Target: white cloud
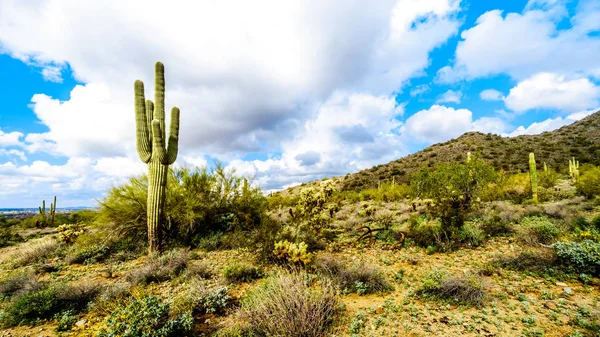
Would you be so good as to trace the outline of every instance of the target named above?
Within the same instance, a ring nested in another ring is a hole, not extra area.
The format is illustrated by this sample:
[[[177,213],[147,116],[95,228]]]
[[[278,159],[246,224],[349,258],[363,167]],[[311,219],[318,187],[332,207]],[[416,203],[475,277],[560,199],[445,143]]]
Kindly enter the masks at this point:
[[[487,89],[480,92],[480,97],[482,100],[489,101],[494,101],[503,100],[503,95],[500,91],[493,89]]]
[[[0,128],[0,146],[6,146],[4,147],[13,146],[18,146],[22,145],[20,140],[24,135],[23,133],[19,132],[8,132],[10,133],[3,132]]]
[[[401,123],[396,119],[403,114],[403,106],[396,103],[393,96],[375,96],[368,94],[352,94],[338,92],[322,105],[313,119],[305,122],[300,131],[295,137],[282,143],[282,155],[278,158],[248,161],[234,160],[229,164],[241,173],[256,175],[257,182],[267,190],[276,189],[302,181],[347,173],[390,161],[405,152],[398,133]]]
[[[425,84],[424,84],[414,87],[410,92],[410,96],[413,97],[419,96],[424,93],[425,93],[430,90],[430,89],[429,85]]]
[[[429,109],[420,111],[408,118],[402,129],[403,134],[409,137],[413,137],[421,141],[429,143],[435,143],[445,141],[459,136],[468,131],[475,131],[500,134],[506,131],[507,126],[501,119],[493,117],[483,117],[479,119],[473,120],[472,113],[469,109],[457,109],[440,105],[433,105]]]
[[[512,132],[508,134],[503,135],[512,137],[522,135],[530,135],[539,134],[548,131],[552,131],[582,119],[586,117],[599,110],[600,108],[593,110],[576,112],[569,115],[563,118],[563,117],[550,118],[540,122],[535,122],[531,124],[527,127],[521,125]]]
[[[499,10],[488,11],[478,18],[475,26],[463,31],[461,35],[462,39],[457,46],[454,65],[439,69],[437,80],[441,82],[454,82],[464,79],[472,79],[506,73],[517,79],[523,79],[540,72],[554,72],[564,74],[578,73],[585,76],[597,72],[600,67],[600,60],[597,56],[600,49],[600,37],[591,33],[600,29],[600,6],[596,0],[580,0],[576,10],[576,15],[571,18],[572,27],[565,29],[558,29],[559,23],[564,20],[568,13],[564,6],[564,1],[531,1],[523,13],[504,13]]]
[[[68,65],[76,79],[86,84],[74,88],[68,101],[60,101],[41,92],[32,98],[34,113],[50,131],[25,135],[26,149],[71,157],[89,157],[94,174],[104,174],[105,168],[98,158],[124,158],[135,153],[133,102],[133,82],[137,77],[145,82],[147,98],[152,98],[153,64],[158,59],[166,65],[166,103],[169,109],[173,104],[181,108],[181,119],[179,164],[204,164],[206,156],[233,161],[250,151],[262,152],[277,158],[247,165],[271,168],[273,175],[262,177],[266,186],[279,187],[292,180],[283,177],[286,171],[276,172],[277,167],[294,167],[296,183],[317,175],[347,172],[394,155],[388,148],[398,149],[391,122],[382,123],[380,117],[363,116],[352,125],[338,124],[356,109],[363,110],[372,105],[387,112],[400,113],[391,97],[413,77],[422,75],[429,63],[429,53],[458,32],[460,0],[386,0],[378,1],[358,0],[350,5],[342,0],[323,2],[260,0],[252,2],[226,1],[177,1],[166,6],[161,1],[146,1],[142,12],[138,4],[113,0],[83,5],[77,0],[52,0],[43,2],[0,1],[0,40],[3,52],[41,68],[47,80],[60,80],[61,70]],[[336,152],[339,159],[343,152],[333,139],[364,144],[356,147],[340,146],[351,155],[338,163],[327,160],[323,153]],[[320,152],[320,160],[309,158],[308,151]],[[309,133],[324,143],[305,137]],[[315,133],[317,129],[327,133],[323,137]],[[322,116],[326,109],[332,116]],[[337,124],[326,125],[333,118]]]
[[[19,159],[23,161],[27,161],[27,158],[24,152],[15,149],[11,149],[7,150],[7,149],[0,148],[0,157],[3,156],[8,156],[6,157],[13,156],[18,157]]]
[[[62,73],[61,75],[62,70],[60,67],[56,66],[47,66],[43,68],[41,72],[42,76],[45,80],[57,83],[62,83],[63,79],[62,78]]]
[[[534,109],[556,109],[570,112],[588,109],[600,105],[600,87],[595,84],[586,78],[574,78],[570,79],[560,75],[551,73],[540,73],[522,81],[516,86],[510,90],[509,94],[505,99],[506,107],[514,111],[519,112]]]
[[[437,99],[436,103],[460,103],[463,95],[461,91],[458,91],[448,90]]]

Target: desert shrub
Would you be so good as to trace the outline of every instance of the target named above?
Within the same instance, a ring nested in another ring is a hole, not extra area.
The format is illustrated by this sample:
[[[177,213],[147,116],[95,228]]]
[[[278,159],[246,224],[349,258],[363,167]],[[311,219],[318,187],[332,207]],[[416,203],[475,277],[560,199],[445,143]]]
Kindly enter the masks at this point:
[[[0,248],[12,245],[16,243],[23,242],[23,238],[19,235],[15,233],[14,234],[10,228],[4,228],[0,227]]]
[[[69,255],[67,257],[66,261],[70,264],[91,264],[101,262],[106,259],[109,255],[110,251],[109,247],[103,244],[96,244],[91,246],[82,248],[74,251]]]
[[[13,253],[10,258],[15,266],[21,266],[30,265],[30,264],[43,261],[58,255],[64,247],[54,239],[49,238],[47,239],[43,239],[36,242],[32,242]]]
[[[57,326],[55,330],[58,332],[62,332],[70,330],[72,326],[76,323],[77,319],[76,317],[71,310],[69,310],[64,312],[56,314],[55,317],[57,320]]]
[[[479,306],[483,305],[486,295],[485,284],[483,280],[476,275],[463,276],[453,277],[440,270],[435,270],[426,275],[422,283],[422,286],[417,290],[416,295],[426,298],[433,299],[450,300],[459,304]]]
[[[501,257],[494,260],[492,264],[503,268],[520,271],[543,272],[558,265],[558,259],[554,251],[554,250],[545,249],[537,250],[529,249],[514,255]]]
[[[139,299],[134,299],[130,302],[119,305],[114,310],[104,321],[106,328],[101,331],[98,335],[100,337],[111,337],[115,336],[128,337],[162,337],[179,336],[193,329],[194,319],[190,312],[184,313],[175,317],[169,317],[170,304],[154,296],[149,296]]]
[[[176,314],[183,314],[187,312],[205,314],[223,314],[230,303],[231,297],[229,296],[227,287],[219,287],[215,289],[209,290],[205,287],[203,283],[197,280],[192,280],[183,287],[183,291],[178,294],[174,299],[172,307],[172,312]]]
[[[470,212],[480,196],[481,191],[489,184],[496,180],[497,175],[493,167],[478,159],[473,159],[465,163],[438,164],[433,172],[424,169],[415,174],[411,180],[411,196],[416,199],[433,199],[428,205],[428,210],[433,215],[440,218],[443,234],[451,239],[456,237],[465,220],[466,215]]]
[[[199,277],[199,278],[208,279],[212,278],[214,274],[212,269],[210,265],[202,260],[198,262],[189,262],[187,268],[184,273],[186,278]]]
[[[528,244],[539,244],[537,243],[547,244],[553,241],[561,234],[561,230],[558,225],[548,218],[541,216],[529,216],[521,219],[519,231],[519,239]]]
[[[577,192],[585,197],[590,199],[596,196],[600,195],[600,167],[594,167],[586,170],[582,170],[582,173],[578,180],[576,184]]]
[[[443,232],[441,224],[438,219],[431,219],[426,216],[420,216],[416,217],[414,216],[409,219],[409,236],[416,244],[427,247],[433,245],[442,245],[447,239]]]
[[[174,249],[160,256],[151,256],[151,259],[141,267],[130,272],[126,277],[129,282],[136,284],[145,284],[153,282],[161,282],[172,279],[177,276],[185,270],[188,262],[188,251],[185,249]]]
[[[257,226],[266,207],[266,200],[258,188],[252,187],[245,178],[236,176],[234,170],[228,170],[218,162],[212,170],[198,168],[194,169],[184,168],[169,170],[165,209],[166,224],[163,229],[165,240],[175,243],[196,244],[209,233],[219,232],[236,229],[249,230]],[[117,224],[113,234],[120,236],[133,237],[143,241],[146,235],[146,218],[147,176],[131,178],[126,184],[110,189],[106,198],[101,202],[100,219],[103,223]]]
[[[518,173],[510,175],[505,175],[501,182],[503,198],[519,204],[531,198],[531,183],[529,173]]]
[[[312,288],[306,283],[306,275],[298,273],[280,273],[267,279],[256,289],[251,291],[242,299],[240,312],[242,319],[248,323],[251,330],[245,335],[270,336],[311,337],[318,337],[326,334],[337,315],[339,304],[334,290],[328,282],[322,281],[319,287]]]
[[[34,275],[26,272],[20,272],[9,275],[4,275],[0,280],[0,299],[7,299],[11,297],[16,294],[23,293],[35,290],[41,288],[41,284],[37,280]]]
[[[332,280],[335,286],[344,292],[358,293],[359,295],[389,291],[393,289],[392,285],[388,282],[382,271],[376,266],[363,263],[355,263],[349,266],[344,262],[332,256],[325,255],[318,258],[315,262],[317,271],[322,275]]]
[[[233,283],[234,282],[247,282],[251,281],[260,277],[260,271],[257,267],[244,263],[231,263],[226,266],[223,270],[223,276],[227,282]]]
[[[481,222],[482,220],[481,228],[486,235],[491,236],[505,236],[510,235],[514,233],[514,229],[513,225],[509,222],[503,219],[500,214],[496,211],[492,211],[494,210],[488,212],[482,217]]]
[[[600,243],[589,240],[585,240],[581,242],[558,242],[553,244],[552,247],[556,250],[556,254],[561,261],[566,264],[574,267],[579,272],[588,272],[598,276],[600,269]]]
[[[458,233],[458,238],[460,242],[468,245],[474,247],[480,246],[485,240],[485,232],[481,229],[474,223],[466,223],[460,230],[459,235]]]
[[[79,312],[84,309],[90,301],[92,301],[99,292],[99,286],[92,284],[69,285],[51,284],[45,284],[38,289],[32,290],[13,297],[11,301],[0,315],[0,321],[3,326],[13,326],[23,324],[31,324],[40,319],[46,319],[51,317],[58,313],[66,311]]]
[[[557,183],[560,178],[560,174],[556,172],[556,170],[550,168],[546,171],[542,170],[538,170],[537,176],[538,178],[538,182],[539,186],[544,187],[542,188],[550,189],[554,187]]]

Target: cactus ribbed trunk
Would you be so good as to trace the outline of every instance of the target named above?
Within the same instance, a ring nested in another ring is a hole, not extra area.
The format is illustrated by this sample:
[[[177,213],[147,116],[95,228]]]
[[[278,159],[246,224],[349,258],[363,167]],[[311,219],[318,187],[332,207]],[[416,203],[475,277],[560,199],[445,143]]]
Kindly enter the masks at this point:
[[[538,190],[537,179],[536,164],[535,160],[534,153],[530,153],[529,156],[530,180],[531,178],[532,199],[536,201],[538,201]]]
[[[164,95],[165,91],[164,68],[163,63],[157,62],[155,68],[155,105],[151,100],[146,101],[144,95],[144,86],[142,81],[138,80],[134,83],[136,123],[136,138],[138,154],[143,163],[147,163],[149,172],[148,179],[147,218],[149,254],[161,252],[162,240],[161,234],[164,217],[164,208],[167,184],[168,166],[174,163],[177,157],[178,147],[179,121],[179,109],[175,107],[171,110],[171,122],[168,143],[166,139],[165,124],[165,102]]]

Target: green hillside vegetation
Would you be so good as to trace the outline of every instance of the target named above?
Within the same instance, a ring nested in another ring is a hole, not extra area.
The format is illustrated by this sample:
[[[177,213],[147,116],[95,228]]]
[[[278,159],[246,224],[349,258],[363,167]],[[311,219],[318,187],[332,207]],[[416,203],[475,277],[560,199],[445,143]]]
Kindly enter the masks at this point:
[[[597,336],[600,332],[600,173],[598,158],[599,113],[562,129],[537,136],[509,138],[470,133],[386,165],[343,177],[315,181],[267,196],[247,178],[217,163],[211,168],[169,168],[172,157],[167,155],[160,120],[151,121],[150,104],[146,101],[146,115],[138,114],[138,130],[143,144],[140,159],[152,161],[148,175],[138,176],[110,189],[97,209],[57,215],[40,207],[40,214],[24,220],[0,219],[0,326],[8,336],[205,336],[228,337],[273,336],[307,337],[338,336]],[[137,83],[138,112],[144,101]],[[148,125],[152,125],[153,142],[151,146]],[[176,155],[176,139],[169,143]]]

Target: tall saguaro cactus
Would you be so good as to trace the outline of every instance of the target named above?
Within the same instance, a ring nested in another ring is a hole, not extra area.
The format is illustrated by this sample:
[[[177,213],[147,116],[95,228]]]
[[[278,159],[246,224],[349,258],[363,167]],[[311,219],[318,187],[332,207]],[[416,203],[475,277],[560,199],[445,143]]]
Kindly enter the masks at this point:
[[[531,178],[532,199],[536,201],[538,201],[538,190],[537,179],[536,164],[535,160],[534,153],[530,153],[529,156],[530,180]]]
[[[177,157],[178,149],[179,119],[180,111],[174,106],[171,111],[171,121],[168,141],[167,143],[165,131],[165,90],[164,65],[158,61],[155,66],[155,102],[145,100],[144,91],[144,85],[142,81],[136,80],[134,85],[135,101],[136,136],[137,150],[140,158],[143,162],[148,164],[148,185],[147,218],[149,253],[161,252],[161,227],[164,216],[164,206],[166,193],[168,166],[174,163]]]

